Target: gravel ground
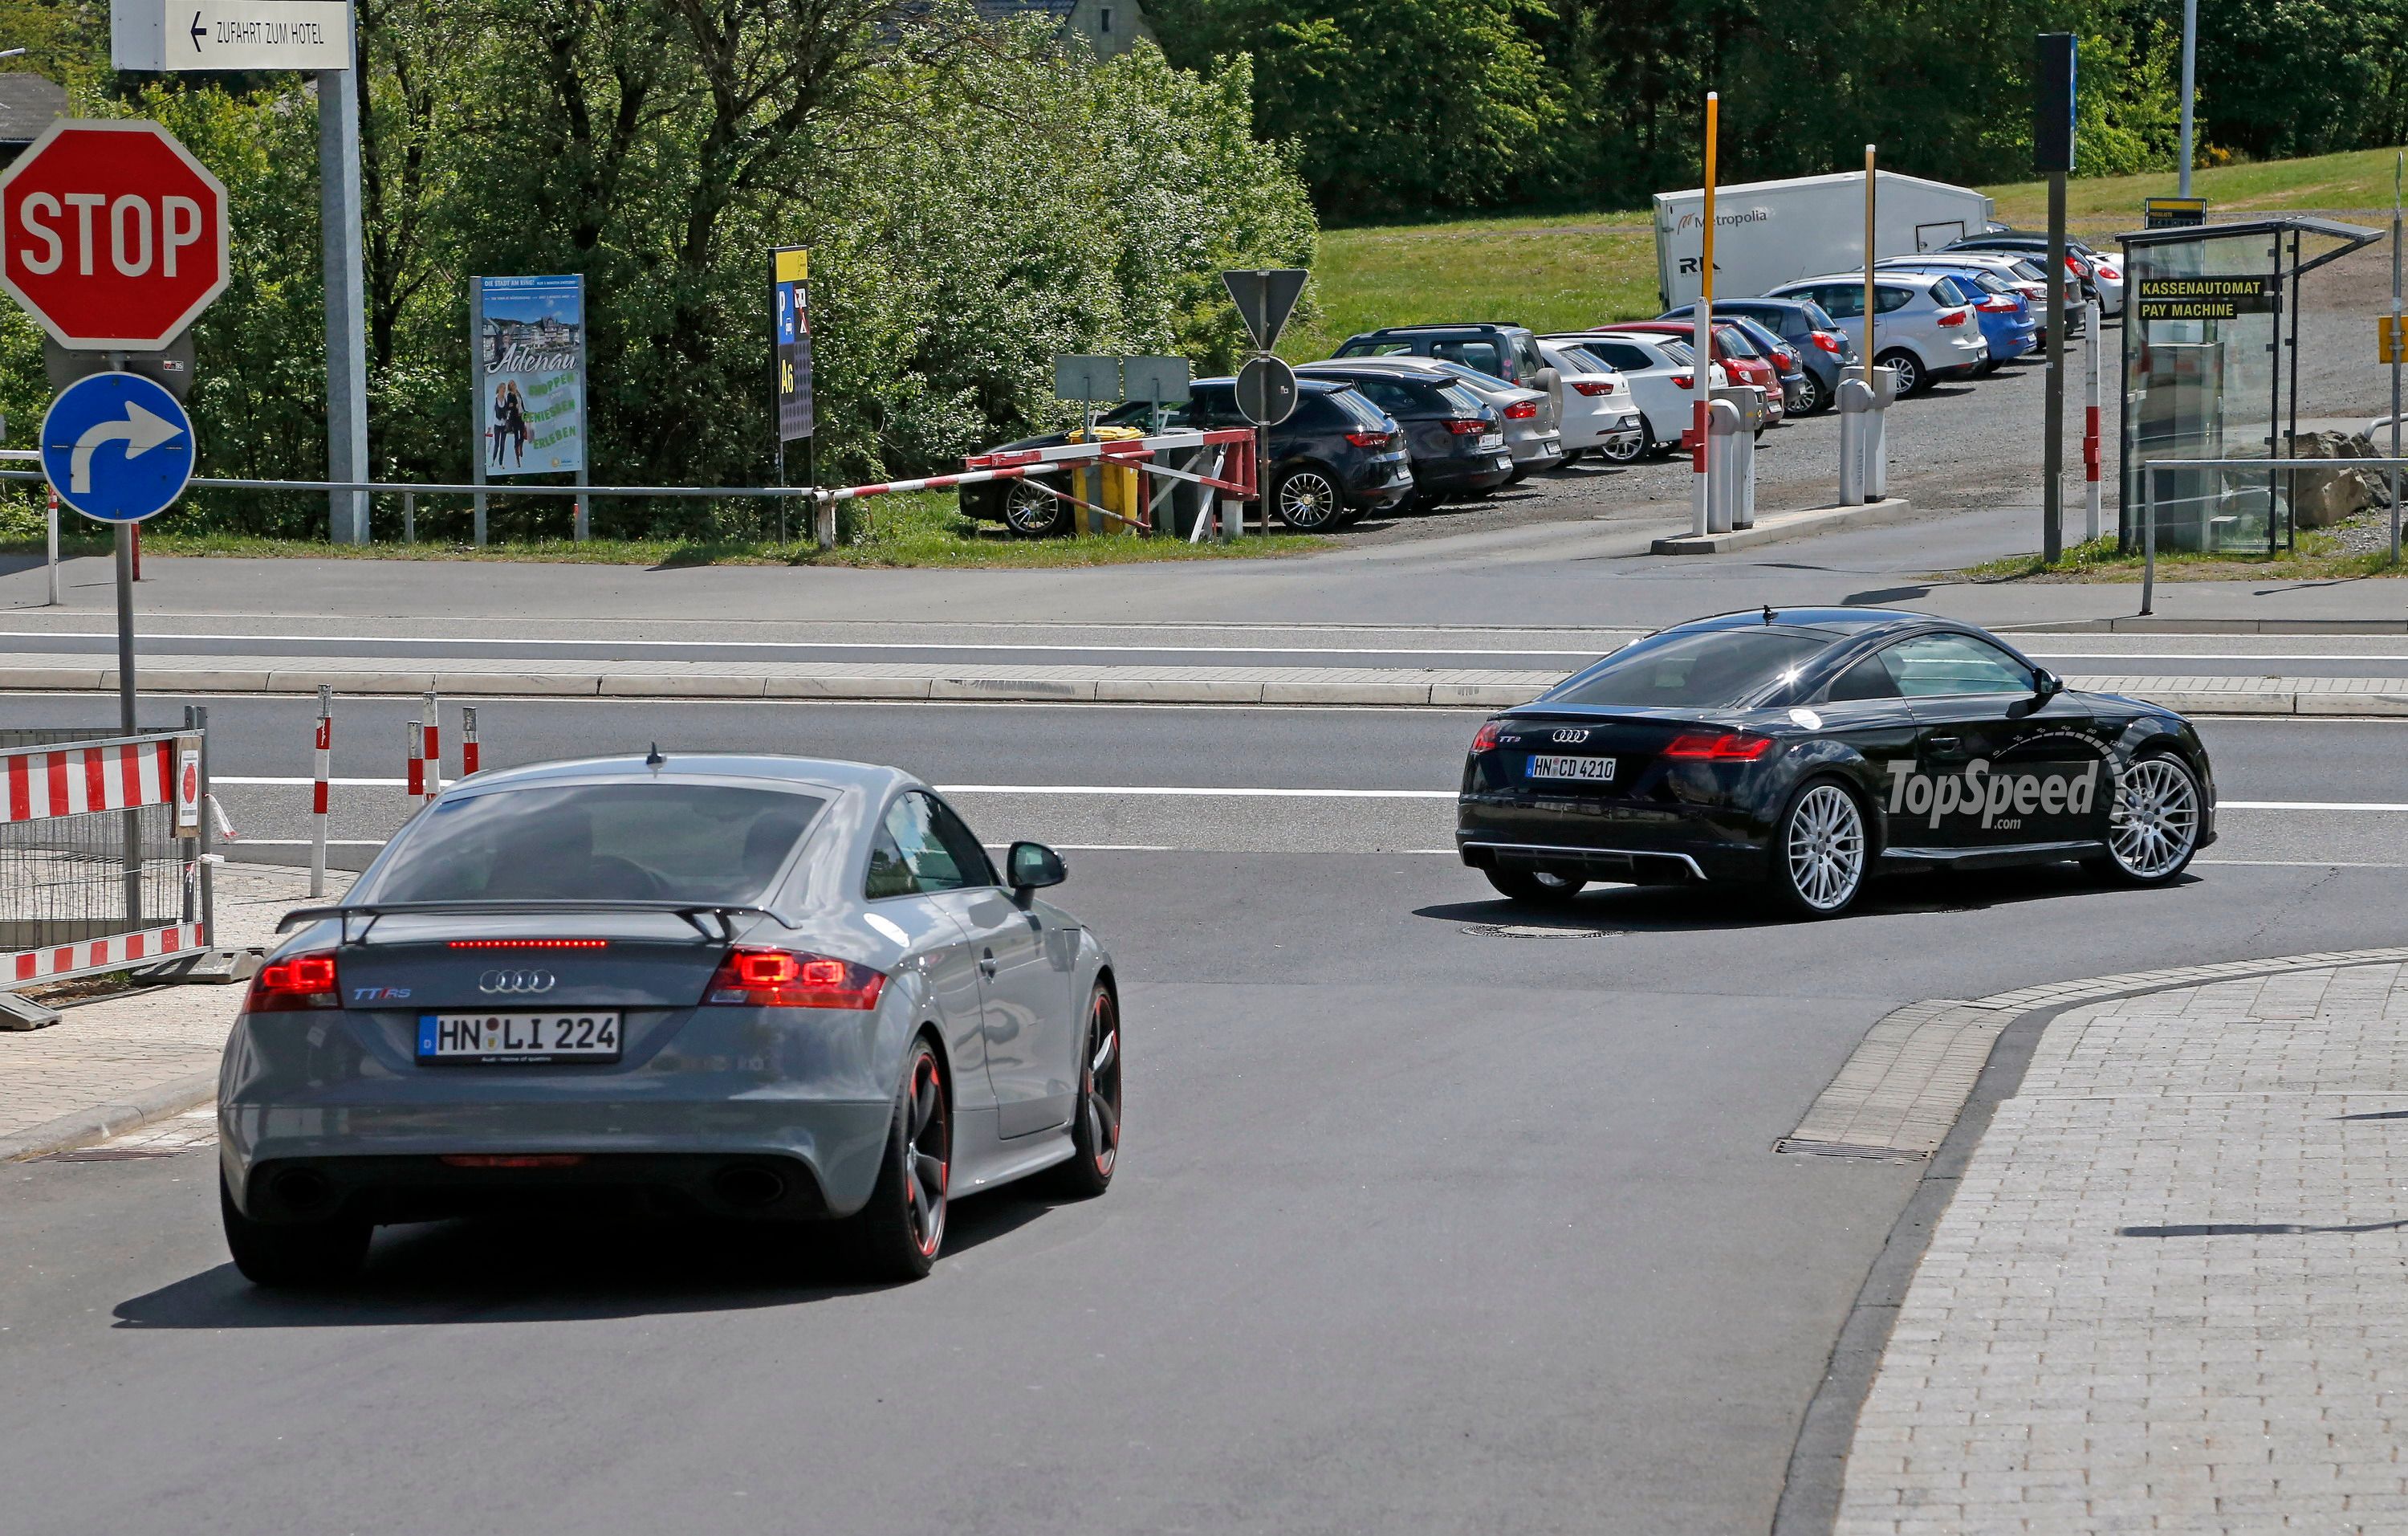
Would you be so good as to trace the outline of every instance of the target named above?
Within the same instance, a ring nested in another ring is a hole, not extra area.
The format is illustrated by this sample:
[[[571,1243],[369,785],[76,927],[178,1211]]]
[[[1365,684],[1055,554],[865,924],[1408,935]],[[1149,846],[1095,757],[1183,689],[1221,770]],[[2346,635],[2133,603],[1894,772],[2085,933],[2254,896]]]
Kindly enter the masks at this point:
[[[1889,421],[1891,491],[1933,510],[2041,507],[2044,365],[2035,359],[2010,364],[1979,380],[1948,380],[1894,409]],[[1427,513],[1368,518],[1343,537],[1371,545],[1541,523],[1584,520],[1659,522],[1686,516],[1690,495],[1688,461],[1678,457],[1619,468],[1584,461],[1537,477],[1477,502],[1451,505]],[[2303,279],[2298,412],[2300,431],[2318,424],[2357,429],[2388,409],[2389,370],[2374,361],[2372,316],[2389,308],[2389,251],[2380,242]],[[1756,450],[1760,513],[1829,504],[1837,493],[1839,423],[1836,412],[1785,423],[1764,435]],[[2105,518],[2114,523],[2120,400],[2114,384],[2123,330],[2113,321],[2102,329],[2102,435],[2105,441]],[[2093,338],[2076,338],[2070,350],[2066,427],[2067,504],[2074,520],[2081,515],[2082,350]]]

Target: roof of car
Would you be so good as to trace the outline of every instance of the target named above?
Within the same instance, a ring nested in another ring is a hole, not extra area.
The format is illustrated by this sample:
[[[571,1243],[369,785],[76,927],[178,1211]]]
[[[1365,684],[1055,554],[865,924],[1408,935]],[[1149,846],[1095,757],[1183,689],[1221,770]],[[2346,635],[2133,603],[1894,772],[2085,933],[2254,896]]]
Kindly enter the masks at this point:
[[[1349,341],[1377,337],[1441,335],[1452,332],[1482,333],[1523,330],[1526,327],[1504,323],[1427,323],[1378,328],[1348,337]]]
[[[1354,387],[1349,380],[1299,377],[1299,384],[1315,386],[1308,393],[1328,394]],[[1236,380],[1232,375],[1193,380],[1189,388],[1218,387],[1234,388]]]
[[[1851,272],[1838,272],[1797,279],[1780,285],[1784,289],[1793,289],[1812,284],[1841,282],[1861,284],[1864,275],[1862,271]],[[1935,277],[1941,274],[1922,274],[1904,272],[1901,277]],[[1875,269],[1877,275],[1882,269],[1877,262]]]
[[[449,787],[463,787],[471,792],[575,782],[704,782],[746,779],[771,781],[786,788],[829,790],[857,789],[875,794],[913,780],[897,768],[863,763],[769,754],[687,753],[655,748],[663,760],[656,766],[649,763],[645,753],[552,761],[482,772]]]
[[[1862,608],[1771,608],[1743,610],[1693,620],[1670,628],[1683,631],[1735,628],[1770,624],[1787,629],[1820,630],[1838,636],[1935,624],[1951,624],[1955,622],[1912,610]]]

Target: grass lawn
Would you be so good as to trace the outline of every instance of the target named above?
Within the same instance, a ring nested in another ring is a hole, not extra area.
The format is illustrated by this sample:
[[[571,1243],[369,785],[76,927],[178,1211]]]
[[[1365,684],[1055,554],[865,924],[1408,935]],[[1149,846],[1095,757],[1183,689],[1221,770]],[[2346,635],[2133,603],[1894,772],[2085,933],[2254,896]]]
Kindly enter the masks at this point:
[[[1386,324],[1472,320],[1524,323],[1542,332],[1609,321],[1651,317],[1658,312],[1651,212],[1643,208],[1564,215],[1492,217],[1442,223],[1326,230],[1311,291],[1323,319],[1283,338],[1282,352],[1294,362],[1322,357],[1349,334]],[[2277,209],[2387,209],[2395,151],[2380,150],[2195,171],[2194,194],[2209,197],[2211,218]],[[2143,198],[2175,193],[2176,174],[2076,179],[2069,184],[2069,222],[2084,236],[2103,236],[2140,226]],[[2023,182],[1988,187],[2002,222],[2038,227],[2045,219],[2045,183]]]
[[[965,520],[949,494],[876,497],[859,504],[866,515],[853,540],[823,553],[811,542],[735,538],[721,540],[595,538],[582,543],[561,539],[491,544],[481,549],[465,543],[386,541],[359,546],[218,532],[179,533],[171,521],[147,527],[142,541],[146,556],[461,560],[608,564],[671,567],[711,565],[823,566],[870,567],[1041,568],[1293,555],[1333,546],[1326,537],[1282,533],[1192,546],[1173,538],[1109,535],[1027,540],[1008,536],[999,525]],[[40,556],[43,547],[37,513],[30,537],[18,517],[0,532],[0,553]],[[108,538],[77,535],[62,538],[63,554],[104,555],[111,549]]]
[[[2158,552],[2155,579],[2161,581],[2290,580],[2341,580],[2401,576],[2403,571],[2389,565],[2387,551],[2361,552],[2346,550],[2329,532],[2300,529],[2295,551],[2276,556]],[[2000,559],[1969,568],[1961,574],[1976,581],[2139,582],[2145,566],[2141,553],[2121,554],[2113,537],[2068,548],[2057,565],[2046,564],[2037,554]]]

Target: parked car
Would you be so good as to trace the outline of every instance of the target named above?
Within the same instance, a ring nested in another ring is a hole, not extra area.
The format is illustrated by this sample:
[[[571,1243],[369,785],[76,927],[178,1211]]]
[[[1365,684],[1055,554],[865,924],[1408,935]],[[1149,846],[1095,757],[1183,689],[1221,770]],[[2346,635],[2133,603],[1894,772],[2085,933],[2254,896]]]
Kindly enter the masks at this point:
[[[2123,309],[2124,280],[2117,263],[2077,240],[2069,239],[2066,245],[2069,275],[2100,302],[2102,316],[2119,316]],[[1945,245],[1944,251],[1995,251],[2039,258],[2033,265],[2044,267],[2049,237],[2043,232],[1997,228],[1987,233],[1970,236]]]
[[[1440,376],[1416,377],[1369,360],[1360,365],[1327,363],[1309,365],[1299,378],[1348,383],[1400,425],[1412,461],[1414,491],[1405,505],[1411,510],[1426,510],[1451,497],[1481,495],[1511,481],[1515,471],[1499,414],[1461,381]]]
[[[1297,406],[1287,421],[1270,430],[1270,504],[1281,520],[1298,531],[1323,531],[1402,503],[1415,488],[1402,427],[1341,380],[1299,385]],[[967,485],[959,491],[961,510],[968,518],[1000,522],[1021,537],[1048,537],[1072,527],[1072,508],[1033,483],[1014,481]],[[1191,387],[1191,399],[1167,411],[1166,427],[1229,428],[1247,425],[1235,407],[1233,378],[1197,380]],[[1152,406],[1133,401],[1099,417],[1098,426],[1147,427]],[[1070,440],[1068,429],[1020,438],[990,452],[1054,446]]]
[[[1639,457],[1646,443],[1632,394],[1620,373],[1599,360],[1542,339],[1539,344],[1541,356],[1562,380],[1564,404],[1562,436],[1568,462],[1589,451],[1612,462],[1627,463]]]
[[[1938,251],[1912,258],[1896,258],[1899,265],[1915,269],[1988,273],[2021,295],[2038,330],[2034,346],[2043,351],[2047,344],[2046,285],[2044,273],[2033,264],[2010,252]],[[2068,284],[2063,296],[2067,337],[2083,334],[2084,301],[2075,285]]]
[[[1669,337],[1630,333],[1556,333],[1541,339],[1551,344],[1574,348],[1619,372],[1639,408],[1643,442],[1640,453],[1669,452],[1676,449],[1692,418],[1695,395],[1693,352],[1685,343]],[[1708,387],[1719,389],[1730,383],[1724,368],[1713,366]]]
[[[1786,415],[1785,391],[1775,365],[1758,352],[1754,343],[1734,325],[1720,322],[1713,326],[1713,361],[1722,366],[1733,386],[1756,386],[1767,392],[1766,429],[1780,423]],[[1630,322],[1599,327],[1600,332],[1669,337],[1687,343],[1695,335],[1695,323],[1685,325],[1670,322]]]
[[[1939,378],[1971,375],[1986,364],[1989,352],[1970,295],[1946,274],[1899,273],[1876,277],[1875,305],[1878,311],[1871,337],[1864,335],[1864,274],[1838,273],[1784,285],[1767,297],[1811,298],[1845,327],[1858,349],[1869,345],[1875,362],[1895,369],[1899,396],[1920,393]]]
[[[2041,327],[2035,311],[2042,307],[2030,306],[2021,293],[1992,271],[1962,267],[1950,259],[1900,258],[1884,261],[1877,266],[1877,271],[1938,272],[1949,276],[1973,298],[1977,322],[1990,349],[1986,372],[2037,350]]]
[[[1802,413],[1811,388],[1802,357],[1797,349],[1750,317],[1733,313],[1727,322],[1742,333],[1775,368],[1783,387],[1784,416]]]
[[[1352,367],[1372,366],[1398,370],[1412,376],[1447,379],[1462,384],[1498,411],[1514,464],[1513,481],[1562,464],[1565,455],[1551,395],[1544,392],[1516,385],[1461,363],[1407,354],[1329,360]],[[1307,364],[1298,368],[1301,375],[1324,365]]]
[[[1795,408],[1798,414],[1816,414],[1835,404],[1837,387],[1846,369],[1857,364],[1845,337],[1830,317],[1811,302],[1755,298],[1729,300],[1716,299],[1715,314],[1755,322],[1796,351],[1806,373],[1806,395]],[[1671,322],[1692,316],[1692,308],[1684,306],[1658,317]]]
[[[1335,359],[1392,356],[1415,356],[1456,363],[1513,384],[1553,394],[1546,380],[1547,366],[1531,330],[1516,325],[1480,323],[1389,326],[1352,336],[1334,352]]]

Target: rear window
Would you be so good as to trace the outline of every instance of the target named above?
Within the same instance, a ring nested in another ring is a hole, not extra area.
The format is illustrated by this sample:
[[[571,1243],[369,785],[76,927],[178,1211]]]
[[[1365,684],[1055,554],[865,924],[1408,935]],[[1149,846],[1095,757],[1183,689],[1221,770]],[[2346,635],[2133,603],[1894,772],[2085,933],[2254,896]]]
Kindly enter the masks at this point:
[[[1498,343],[1485,340],[1450,340],[1433,341],[1428,350],[1428,355],[1442,361],[1456,363],[1486,374],[1501,376],[1508,366]]]
[[[1558,352],[1579,371],[1608,372],[1616,371],[1615,366],[1598,350],[1580,346],[1558,347]],[[1633,366],[1644,368],[1646,365],[1642,354],[1636,354],[1641,359]],[[1635,352],[1636,349],[1625,349]]]
[[[1643,370],[1655,366],[1646,352],[1637,346],[1627,342],[1606,341],[1587,346],[1585,350],[1620,370],[1630,371]]]
[[[1466,386],[1458,383],[1449,383],[1436,387],[1436,392],[1449,409],[1463,416],[1476,415],[1485,409],[1485,405],[1481,396]]]
[[[1830,331],[1838,329],[1832,316],[1815,302],[1801,298],[1799,302],[1809,324],[1817,329]]]
[[[1940,304],[1946,306],[1956,306],[1972,302],[1952,278],[1942,277],[1935,280],[1933,285],[1933,295]]]
[[[755,903],[825,802],[820,797],[763,788],[666,782],[661,782],[500,789],[441,803],[404,832],[368,899],[379,902],[510,899],[595,899]]]
[[[1544,697],[1546,702],[1620,707],[1714,707],[1737,705],[1794,676],[1830,642],[1825,638],[1798,635],[1759,627],[1671,634],[1634,642]]]
[[[1357,387],[1332,392],[1326,398],[1355,425],[1378,430],[1387,430],[1391,424],[1383,411],[1365,395]]]
[[[1726,354],[1745,358],[1760,357],[1762,353],[1743,331],[1735,326],[1717,326],[1716,342]]]

